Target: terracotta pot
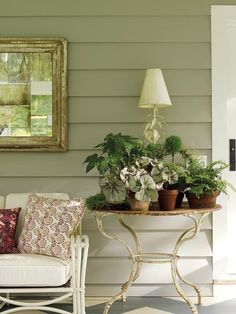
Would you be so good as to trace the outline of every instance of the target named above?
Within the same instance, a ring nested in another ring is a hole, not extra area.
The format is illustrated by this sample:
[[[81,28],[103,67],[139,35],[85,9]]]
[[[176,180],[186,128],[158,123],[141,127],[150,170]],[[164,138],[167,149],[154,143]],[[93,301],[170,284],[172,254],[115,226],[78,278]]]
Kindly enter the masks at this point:
[[[163,190],[165,189],[158,191],[159,196],[158,199],[159,206],[160,210],[174,210],[175,208],[177,196],[179,192],[178,190]]]
[[[176,201],[175,208],[181,208],[182,206],[183,199],[184,197],[184,193],[180,191],[179,190]]]
[[[129,201],[131,209],[131,210],[136,211],[148,211],[149,209],[150,202],[140,201],[136,199],[134,195],[136,194],[132,193],[130,193],[129,196]]]
[[[201,195],[198,197],[194,194],[190,192],[187,192],[186,194],[190,208],[195,209],[207,208],[211,208],[215,207],[216,203],[216,199],[219,194],[218,192],[214,192],[211,194],[205,194]]]

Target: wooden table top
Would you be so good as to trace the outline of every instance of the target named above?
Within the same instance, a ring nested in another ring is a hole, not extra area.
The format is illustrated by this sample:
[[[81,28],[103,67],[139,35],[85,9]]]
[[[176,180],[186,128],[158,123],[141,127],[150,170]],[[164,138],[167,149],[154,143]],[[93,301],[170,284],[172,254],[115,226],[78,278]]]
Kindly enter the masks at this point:
[[[214,208],[209,208],[193,209],[189,208],[187,204],[183,204],[182,208],[176,209],[170,211],[166,210],[161,210],[157,209],[155,210],[141,211],[125,210],[97,209],[93,211],[104,213],[108,213],[120,215],[125,215],[154,216],[168,216],[185,215],[200,214],[211,213],[218,210],[222,209],[221,205],[217,204]]]

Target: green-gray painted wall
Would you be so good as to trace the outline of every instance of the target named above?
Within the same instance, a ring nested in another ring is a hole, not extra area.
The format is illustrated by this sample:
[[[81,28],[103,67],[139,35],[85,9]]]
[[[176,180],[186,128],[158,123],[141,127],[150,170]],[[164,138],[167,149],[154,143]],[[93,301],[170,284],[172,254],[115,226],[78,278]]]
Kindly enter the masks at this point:
[[[123,0],[42,0],[38,1],[26,0],[0,0],[0,37],[65,37],[68,41],[68,116],[69,144],[67,153],[27,152],[0,152],[0,193],[35,191],[46,192],[67,192],[72,196],[88,196],[98,191],[98,183],[96,171],[86,175],[82,163],[86,156],[93,152],[93,146],[100,142],[108,132],[121,132],[141,136],[147,119],[147,111],[136,107],[146,68],[155,67],[162,68],[173,104],[172,108],[161,110],[167,121],[166,129],[168,134],[179,134],[188,147],[199,150],[211,159],[211,49],[210,4],[236,4],[236,0]],[[105,244],[99,236],[91,218],[87,218],[83,226],[93,239],[88,278],[88,293],[92,295],[109,294],[116,290],[121,279],[117,278],[112,281],[109,273],[123,261],[122,252],[114,262],[111,252],[100,254]],[[205,294],[211,294],[212,269],[211,264],[211,221],[209,221],[198,245],[206,248],[196,252],[191,247],[185,251],[186,259],[192,260],[195,276],[205,288]],[[156,289],[146,270],[141,281],[142,285],[132,289],[132,294],[174,294],[169,281],[165,276],[158,281],[161,285]],[[175,239],[185,222],[174,220],[165,227]],[[135,221],[144,235],[150,224],[140,225],[140,221]],[[162,231],[158,230],[162,244],[169,241]],[[167,223],[163,221],[163,225],[159,225],[160,230]],[[196,267],[196,255],[200,261]],[[107,273],[101,270],[106,269],[107,264],[109,269]],[[206,247],[207,240],[210,247]],[[97,279],[98,271],[101,275]]]

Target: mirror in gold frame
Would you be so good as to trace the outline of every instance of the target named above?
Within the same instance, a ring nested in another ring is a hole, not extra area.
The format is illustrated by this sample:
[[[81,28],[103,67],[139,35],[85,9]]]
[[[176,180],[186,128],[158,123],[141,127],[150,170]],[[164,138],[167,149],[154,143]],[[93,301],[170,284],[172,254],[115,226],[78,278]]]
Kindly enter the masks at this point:
[[[67,45],[66,40],[54,38],[50,39],[33,38],[21,39],[10,39],[2,38],[0,41],[0,150],[26,150],[49,151],[65,151],[67,147],[67,125],[66,82],[67,60]]]

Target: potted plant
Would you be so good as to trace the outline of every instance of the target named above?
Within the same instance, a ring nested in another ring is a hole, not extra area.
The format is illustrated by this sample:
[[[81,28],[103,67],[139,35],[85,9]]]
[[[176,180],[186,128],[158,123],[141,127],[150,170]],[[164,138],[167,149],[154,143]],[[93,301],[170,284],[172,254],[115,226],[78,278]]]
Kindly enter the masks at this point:
[[[154,166],[151,173],[152,177],[159,188],[158,195],[159,193],[158,201],[160,210],[172,210],[175,208],[177,196],[179,191],[177,187],[176,187],[178,180],[177,166],[175,164],[164,162],[159,162],[154,165]]]
[[[90,171],[96,167],[100,175],[99,185],[103,194],[109,203],[122,203],[128,198],[133,209],[141,209],[141,205],[145,211],[149,206],[150,201],[157,198],[157,191],[155,183],[150,174],[152,167],[152,160],[151,156],[157,152],[157,147],[149,146],[139,139],[126,135],[109,133],[105,138],[103,142],[95,147],[103,150],[100,154],[96,153],[91,155],[86,158],[85,163],[87,163],[86,172]]]
[[[168,154],[171,155],[172,159],[172,163],[176,162],[175,161],[175,156],[176,154],[181,152],[183,147],[183,144],[181,138],[178,136],[172,135],[168,137],[167,137],[164,144],[166,153],[168,156]]]
[[[154,161],[150,158],[144,156],[137,160],[133,166],[123,168],[120,173],[120,177],[125,186],[130,204],[131,210],[141,210],[145,211],[149,209],[150,201],[153,201],[157,199],[157,186],[155,182],[150,173],[153,166]]]
[[[168,137],[167,137],[164,144],[165,144],[165,146],[166,154],[171,156],[172,163],[174,164],[175,162],[175,155],[179,153],[180,154],[182,155],[183,148],[183,144],[182,139],[178,136],[172,135]],[[176,190],[177,188],[179,192],[178,193],[176,200],[175,208],[181,208],[183,199],[184,197],[184,193],[182,175],[184,174],[180,173],[179,176],[178,182],[175,184]],[[183,171],[183,166],[182,169]]]
[[[129,200],[132,209],[140,209],[147,210],[149,206],[150,201],[156,201],[158,195],[157,191],[160,190],[159,195],[159,203],[162,198],[169,199],[172,205],[161,205],[161,209],[172,209],[176,207],[173,200],[176,199],[176,194],[179,195],[180,185],[180,180],[182,176],[183,167],[174,163],[174,158],[175,154],[180,153],[182,148],[182,142],[180,138],[176,136],[169,136],[163,144],[157,143],[147,143],[137,138],[127,135],[122,135],[121,133],[115,134],[110,133],[104,139],[103,143],[97,145],[95,148],[101,149],[101,153],[95,153],[87,157],[85,161],[86,165],[86,172],[90,171],[95,167],[98,171],[100,176],[99,183],[102,193],[109,204],[122,203]],[[172,163],[165,162],[164,158],[170,154],[172,157]]]
[[[207,165],[198,159],[191,158],[188,162],[185,180],[186,188],[187,186],[186,193],[190,208],[213,208],[216,204],[216,199],[218,195],[222,192],[227,194],[227,188],[230,187],[235,190],[233,186],[228,182],[222,178],[222,173],[228,166],[225,162],[221,161],[216,161]]]
[[[149,173],[148,174],[149,163],[146,163],[144,167],[143,163],[142,163],[145,157],[140,158],[142,159],[136,161],[133,165],[124,167],[119,173],[118,176],[108,173],[104,175],[100,178],[100,186],[102,192],[110,203],[123,203],[127,198],[130,204],[131,210],[137,210],[146,211],[149,209],[150,201],[157,199],[157,188],[155,182]],[[150,161],[152,159],[146,158]]]

